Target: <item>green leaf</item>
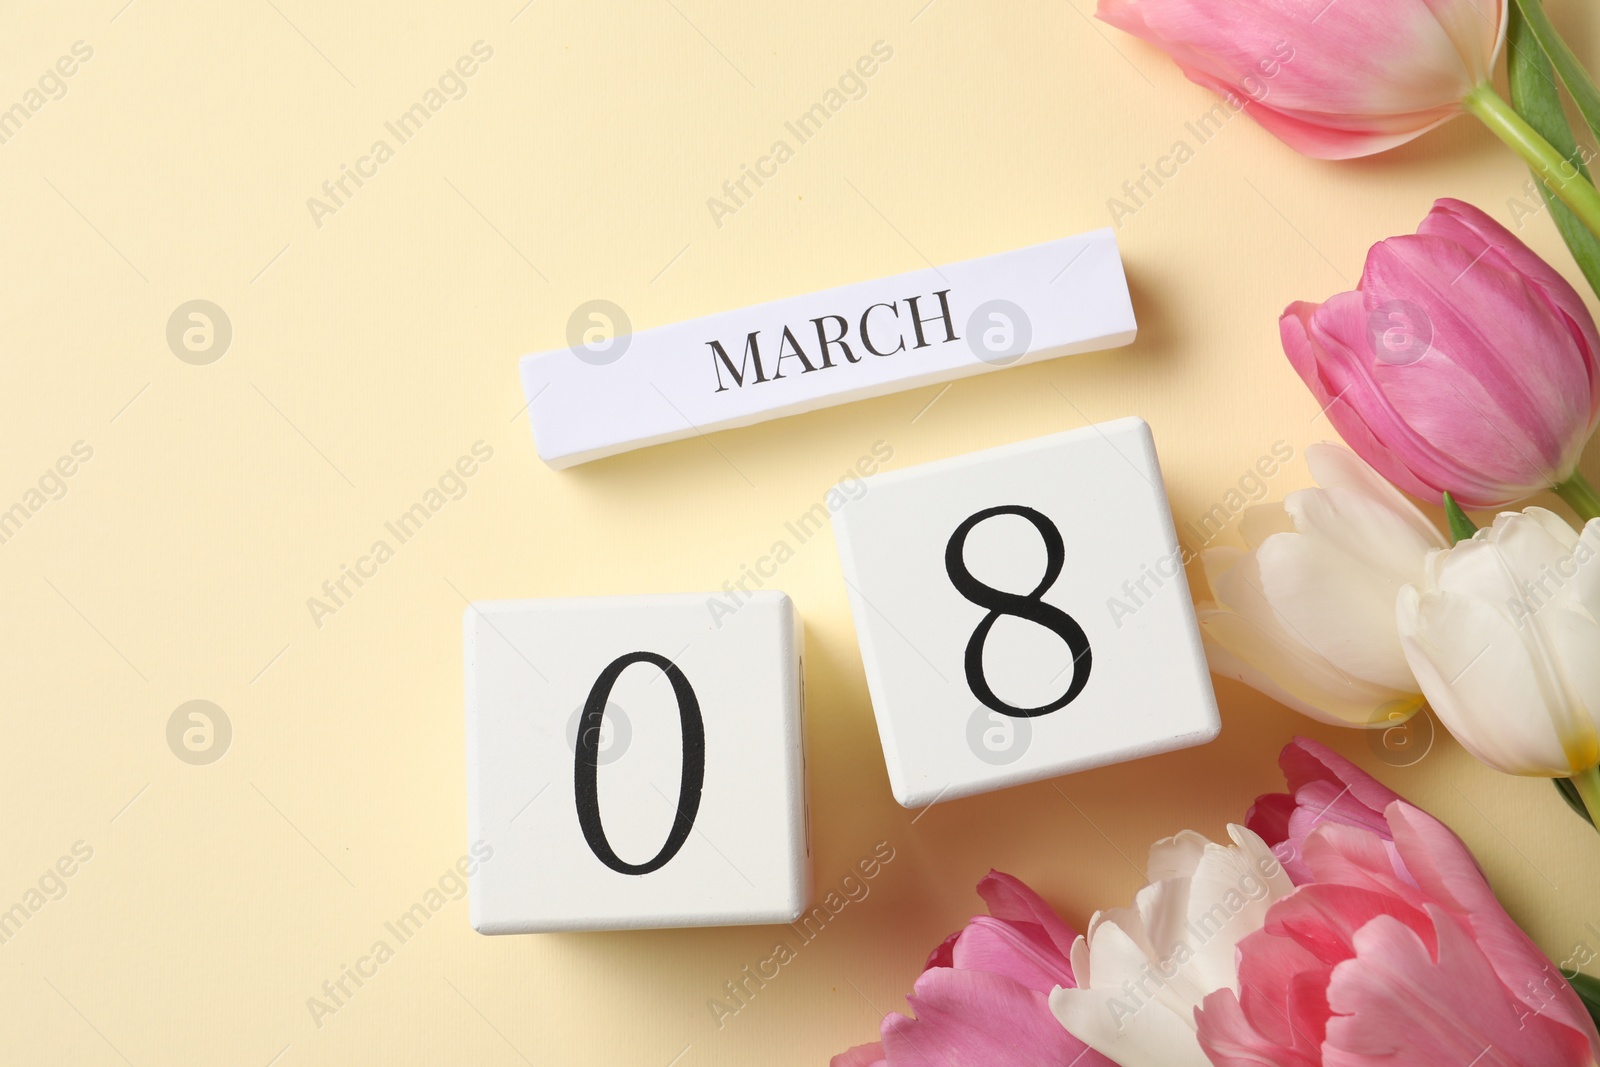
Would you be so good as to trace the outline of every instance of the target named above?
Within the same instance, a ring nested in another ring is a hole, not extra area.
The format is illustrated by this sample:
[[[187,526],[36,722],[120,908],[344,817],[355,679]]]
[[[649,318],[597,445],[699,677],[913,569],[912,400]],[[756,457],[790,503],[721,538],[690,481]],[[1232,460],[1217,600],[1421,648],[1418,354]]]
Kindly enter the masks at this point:
[[[1592,818],[1584,805],[1575,785],[1570,779],[1562,778],[1552,779],[1561,796],[1574,811],[1593,827],[1594,824]]]
[[[1470,539],[1478,528],[1469,517],[1463,511],[1450,493],[1446,491],[1443,495],[1445,510],[1453,543]]]
[[[1517,0],[1511,5],[1508,32],[1508,68],[1512,104],[1517,112],[1588,180],[1589,172],[1580,157],[1577,145],[1562,108],[1561,97],[1547,49],[1535,29],[1536,22],[1548,28],[1552,43],[1571,55],[1545,17],[1538,0]],[[1600,295],[1600,241],[1556,196],[1536,174],[1533,180],[1567,246],[1592,289]],[[1600,94],[1594,99],[1595,117],[1588,120],[1592,128],[1600,118]],[[1593,93],[1594,86],[1585,76],[1579,81]],[[1525,12],[1536,12],[1531,20]]]
[[[1582,1001],[1596,1025],[1600,1027],[1600,980],[1580,972],[1568,977],[1569,982]]]
[[[1542,0],[1516,0],[1514,5],[1529,34],[1555,68],[1591,130],[1600,138],[1600,92],[1584,67],[1557,31],[1544,10]]]

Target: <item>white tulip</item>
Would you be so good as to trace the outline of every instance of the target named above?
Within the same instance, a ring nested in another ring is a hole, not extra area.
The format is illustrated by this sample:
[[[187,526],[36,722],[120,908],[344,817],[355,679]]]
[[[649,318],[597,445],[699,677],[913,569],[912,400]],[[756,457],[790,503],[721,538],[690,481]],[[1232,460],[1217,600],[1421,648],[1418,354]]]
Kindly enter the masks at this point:
[[[1401,587],[1420,579],[1428,552],[1449,545],[1443,535],[1411,502],[1348,449],[1323,442],[1305,451],[1317,487],[1291,493],[1282,503],[1248,508],[1240,526],[1250,551],[1225,546],[1204,550],[1202,559],[1214,599],[1197,607],[1212,671],[1236,679],[1313,718],[1334,725],[1388,727],[1409,717],[1422,703],[1394,624],[1394,606]]]
[[[1208,1067],[1208,1060],[1197,1041],[1194,1011],[1208,994],[1223,988],[1237,989],[1236,946],[1243,937],[1262,928],[1267,907],[1293,890],[1291,881],[1265,842],[1243,826],[1229,825],[1233,847],[1216,844],[1189,830],[1155,844],[1150,851],[1147,885],[1137,893],[1133,908],[1097,912],[1072,948],[1071,961],[1078,989],[1055,988],[1049,1001],[1052,1012],[1071,1034],[1124,1067]]]
[[[1501,513],[1491,526],[1449,549],[1430,553],[1422,578],[1402,591],[1395,608],[1404,651],[1430,706],[1462,746],[1483,762],[1510,774],[1571,778],[1600,764],[1600,546],[1600,520],[1590,521],[1581,534],[1552,512],[1534,506],[1520,513]]]

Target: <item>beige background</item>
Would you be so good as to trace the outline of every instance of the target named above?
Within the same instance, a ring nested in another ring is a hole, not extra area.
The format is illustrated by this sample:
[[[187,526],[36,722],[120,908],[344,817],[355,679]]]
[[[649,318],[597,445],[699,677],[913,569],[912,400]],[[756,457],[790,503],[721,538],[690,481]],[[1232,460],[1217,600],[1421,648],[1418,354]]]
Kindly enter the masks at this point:
[[[984,254],[1108,224],[1108,197],[1171,149],[1213,101],[1153,51],[1087,19],[1091,0],[997,5],[961,0],[765,5],[691,1],[317,5],[298,0],[97,0],[8,11],[0,38],[0,107],[10,106],[81,39],[94,55],[0,150],[1,509],[19,501],[78,440],[94,454],[0,549],[7,730],[0,782],[0,909],[20,901],[79,840],[94,854],[0,951],[0,1062],[87,1064],[808,1064],[873,1035],[934,944],[978,907],[971,885],[991,864],[1031,881],[1076,924],[1132,894],[1149,841],[1188,826],[1215,836],[1278,778],[1272,756],[1298,730],[1326,740],[1450,822],[1477,851],[1508,906],[1558,960],[1585,941],[1600,950],[1600,845],[1543,783],[1496,777],[1442,738],[1415,767],[1390,766],[1363,735],[1319,728],[1233,684],[1219,683],[1225,733],[1208,748],[907,813],[890,799],[832,539],[809,542],[777,577],[805,614],[816,881],[825,890],[884,840],[897,857],[849,908],[720,1030],[706,1003],[783,933],[764,928],[484,939],[469,930],[464,902],[450,902],[319,1028],[306,1004],[465,853],[460,616],[465,598],[705,590],[734,577],[880,438],[894,447],[893,468],[1132,413],[1153,424],[1179,524],[1206,512],[1280,439],[1298,456],[1269,486],[1273,498],[1306,483],[1300,450],[1329,431],[1277,349],[1275,314],[1293,298],[1322,298],[1353,283],[1369,242],[1413,227],[1436,195],[1464,196],[1508,223],[1526,172],[1468,119],[1378,160],[1336,165],[1300,159],[1244,119],[1234,119],[1118,230],[1142,326],[1138,344],[644,451],[560,474],[539,463],[520,409],[515,357],[562,343],[571,309],[596,296],[619,302],[639,328],[836,284]],[[881,39],[894,58],[746,204],[716,226],[705,203]],[[315,625],[306,603],[480,439],[494,458],[336,613]],[[454,99],[319,226],[306,205],[479,39],[494,52]],[[233,323],[232,347],[208,367],[180,362],[164,338],[169,314],[196,297],[216,302]],[[231,748],[211,766],[186,765],[167,747],[167,719],[189,699],[213,700],[232,721]],[[1576,280],[1549,221],[1534,218],[1523,235]],[[1560,0],[1558,21],[1584,17],[1576,0]]]

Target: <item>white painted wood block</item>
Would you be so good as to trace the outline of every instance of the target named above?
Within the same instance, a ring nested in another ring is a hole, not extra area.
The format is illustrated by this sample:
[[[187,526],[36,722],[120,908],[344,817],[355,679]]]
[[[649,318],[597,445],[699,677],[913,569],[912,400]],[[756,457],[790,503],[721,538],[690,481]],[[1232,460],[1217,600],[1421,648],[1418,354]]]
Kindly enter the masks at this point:
[[[471,922],[485,934],[791,922],[809,901],[810,875],[804,766],[800,619],[787,595],[763,590],[730,613],[711,614],[707,596],[685,595],[479,602],[464,613],[469,833],[493,850],[470,885]]]
[[[1128,344],[1135,338],[1136,323],[1113,231],[1104,229],[1017,250],[804,295],[629,334],[624,310],[604,300],[576,308],[568,325],[568,347],[522,357],[520,371],[538,451],[546,463],[557,469],[634,449],[1034,361]]]
[[[1217,709],[1151,434],[1143,419],[1127,418],[872,477],[832,519],[893,793],[902,806],[912,807],[1204,743],[1220,732]]]

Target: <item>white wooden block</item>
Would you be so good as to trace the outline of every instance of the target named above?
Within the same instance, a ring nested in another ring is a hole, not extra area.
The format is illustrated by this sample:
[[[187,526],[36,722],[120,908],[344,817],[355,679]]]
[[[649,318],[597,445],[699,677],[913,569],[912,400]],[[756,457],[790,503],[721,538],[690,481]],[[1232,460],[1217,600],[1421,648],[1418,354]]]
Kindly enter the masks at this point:
[[[473,927],[485,934],[788,922],[809,902],[810,878],[802,723],[801,622],[788,596],[765,590],[714,621],[705,596],[686,595],[480,602],[469,607],[464,616],[469,838],[489,844],[493,854],[469,885]]]
[[[1142,419],[1127,418],[868,478],[832,520],[892,789],[908,808],[1203,743],[1220,732],[1218,714],[1150,430]]]
[[[1113,231],[1105,229],[1012,251],[804,295],[629,334],[623,310],[604,300],[576,308],[568,325],[568,347],[522,357],[521,374],[537,448],[546,463],[557,469],[634,449],[1029,362],[1128,344],[1135,338],[1136,323]]]

